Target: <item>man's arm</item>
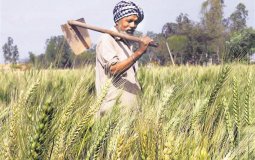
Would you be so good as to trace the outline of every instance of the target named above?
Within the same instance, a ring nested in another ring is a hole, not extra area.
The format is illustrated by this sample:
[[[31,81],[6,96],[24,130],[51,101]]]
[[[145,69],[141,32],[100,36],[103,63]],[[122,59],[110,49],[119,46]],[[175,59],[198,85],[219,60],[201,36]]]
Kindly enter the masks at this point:
[[[136,61],[137,60],[144,54],[149,45],[149,43],[153,41],[152,39],[146,36],[141,38],[141,42],[139,44],[139,49],[134,52],[130,57],[125,60],[119,62],[115,64],[110,67],[110,71],[112,75],[115,75],[125,71],[129,69]]]

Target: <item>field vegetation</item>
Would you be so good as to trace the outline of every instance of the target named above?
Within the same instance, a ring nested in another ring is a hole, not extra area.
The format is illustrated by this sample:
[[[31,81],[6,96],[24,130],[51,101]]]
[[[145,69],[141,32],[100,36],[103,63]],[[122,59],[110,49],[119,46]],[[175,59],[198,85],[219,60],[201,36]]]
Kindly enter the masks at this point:
[[[95,89],[94,67],[89,66],[79,70],[55,70],[51,69],[47,70],[7,71],[2,71],[0,78],[0,159],[113,159],[161,159],[165,160],[172,159],[255,159],[255,94],[254,90],[255,78],[255,67],[251,65],[232,64],[227,66],[195,67],[142,67],[139,71],[138,78],[143,90],[139,99],[140,108],[138,112],[133,112],[124,109],[116,102],[112,112],[101,118],[96,117],[97,112],[110,84],[105,84],[104,93],[96,98]]]

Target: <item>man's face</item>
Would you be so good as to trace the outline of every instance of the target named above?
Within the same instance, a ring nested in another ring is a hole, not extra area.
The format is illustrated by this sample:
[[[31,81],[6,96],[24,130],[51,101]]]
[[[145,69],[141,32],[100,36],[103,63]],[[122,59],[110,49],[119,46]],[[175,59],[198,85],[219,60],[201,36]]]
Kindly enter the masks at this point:
[[[138,21],[138,17],[135,15],[131,15],[126,17],[125,17],[119,20],[116,24],[117,29],[121,32],[126,32],[124,33],[131,34],[131,36],[134,32],[139,22]]]

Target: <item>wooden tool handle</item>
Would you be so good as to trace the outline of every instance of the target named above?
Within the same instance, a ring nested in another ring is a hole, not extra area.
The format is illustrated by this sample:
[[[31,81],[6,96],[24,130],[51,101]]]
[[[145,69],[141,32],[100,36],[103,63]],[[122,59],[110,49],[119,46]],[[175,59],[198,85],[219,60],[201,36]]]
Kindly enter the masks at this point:
[[[88,24],[73,20],[69,20],[68,23],[69,25],[73,25],[89,29],[99,32],[104,33],[106,33],[116,37],[118,37],[132,41],[139,42],[142,40],[138,37],[133,36],[129,35],[116,32],[115,32],[111,30],[106,29],[95,26],[90,25]],[[158,43],[152,42],[148,45],[152,47],[157,47],[159,46]]]

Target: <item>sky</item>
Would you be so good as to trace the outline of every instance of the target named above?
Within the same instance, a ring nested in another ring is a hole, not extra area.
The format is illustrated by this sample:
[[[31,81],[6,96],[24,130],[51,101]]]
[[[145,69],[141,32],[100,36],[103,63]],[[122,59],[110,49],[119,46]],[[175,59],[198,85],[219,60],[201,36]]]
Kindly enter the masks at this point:
[[[0,0],[0,63],[4,63],[2,47],[7,41],[7,37],[12,37],[16,46],[17,44],[20,55],[20,59],[28,58],[28,52],[32,52],[37,55],[45,52],[46,45],[45,44],[46,40],[52,36],[63,35],[60,26],[68,21],[66,20],[74,19],[85,18],[86,23],[105,28],[112,28],[114,25],[112,11],[114,7],[119,0],[63,0]],[[168,22],[175,22],[177,16],[181,13],[187,13],[190,19],[196,22],[200,20],[201,16],[200,12],[201,8],[201,4],[206,0],[132,0],[144,10],[145,17],[136,30],[146,33],[148,31],[152,31],[159,34],[164,24]],[[235,11],[235,7],[240,3],[244,3],[249,13],[247,24],[250,27],[255,28],[255,0],[225,0],[224,16],[227,17]],[[101,33],[98,33],[94,31],[89,31],[93,43],[96,43]]]

